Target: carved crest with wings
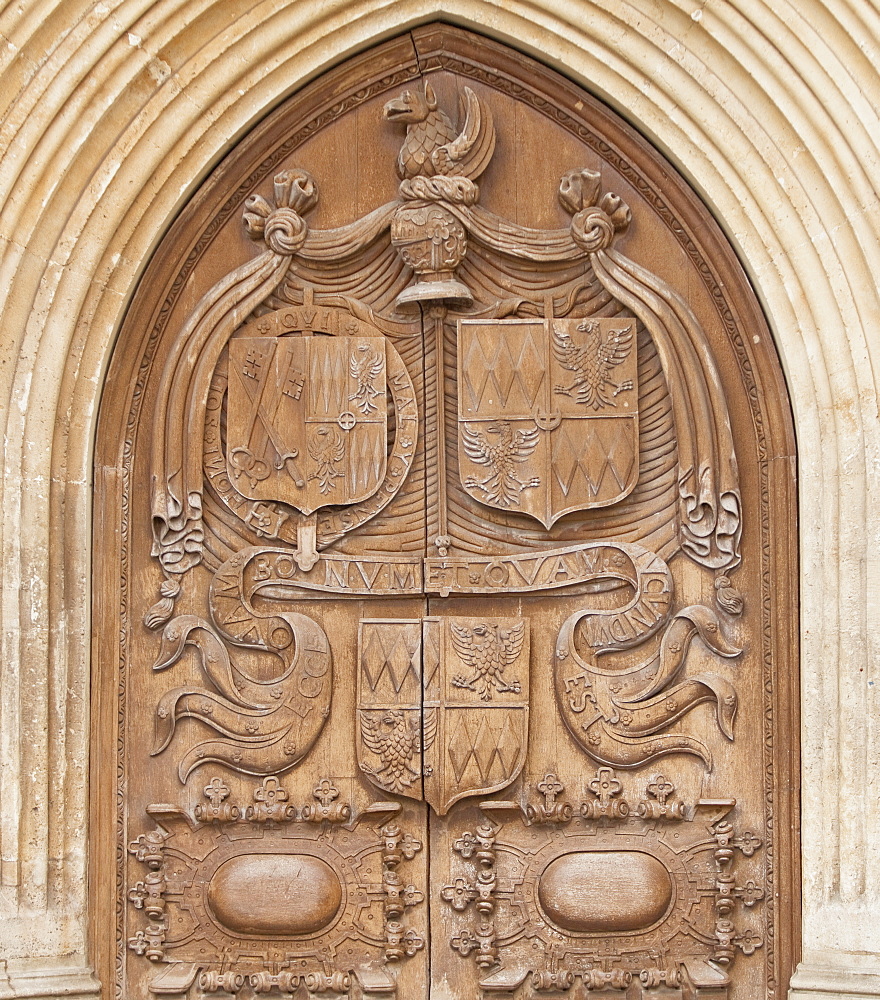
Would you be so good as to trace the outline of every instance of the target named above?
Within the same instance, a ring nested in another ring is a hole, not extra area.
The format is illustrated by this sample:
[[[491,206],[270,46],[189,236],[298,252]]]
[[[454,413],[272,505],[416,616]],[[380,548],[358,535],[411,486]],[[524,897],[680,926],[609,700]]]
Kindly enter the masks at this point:
[[[634,326],[632,322],[622,327],[613,327],[603,334],[603,328],[597,320],[586,319],[577,326],[577,330],[585,335],[583,347],[575,345],[569,333],[558,324],[553,324],[553,351],[558,364],[575,374],[574,380],[567,386],[557,384],[554,388],[555,393],[573,397],[577,403],[589,406],[596,410],[608,406],[616,406],[615,397],[622,391],[633,388],[633,380],[626,380],[616,383],[610,377],[613,370],[629,357],[633,344]]]
[[[521,684],[519,680],[506,681],[503,676],[505,668],[516,660],[522,648],[525,636],[525,621],[520,621],[509,627],[482,621],[470,629],[451,622],[451,631],[454,648],[461,660],[475,669],[472,676],[454,675],[451,682],[454,687],[463,688],[476,692],[484,702],[492,700],[492,691],[501,692],[521,693]]]
[[[382,372],[384,365],[384,357],[376,350],[371,350],[367,344],[361,343],[351,355],[349,361],[349,374],[355,381],[357,387],[354,393],[350,394],[348,399],[356,404],[363,414],[366,415],[378,409],[373,401],[381,392],[375,387],[375,380]]]
[[[478,491],[489,502],[499,507],[519,505],[520,495],[525,489],[539,487],[540,479],[536,477],[525,480],[519,478],[514,472],[514,463],[524,463],[534,451],[539,439],[538,427],[512,429],[510,421],[496,420],[486,426],[487,436],[466,423],[462,423],[462,440],[465,453],[473,463],[489,467],[490,474],[482,479],[469,475],[464,481],[464,486]]]
[[[319,481],[321,494],[328,493],[334,486],[334,480],[345,477],[340,465],[345,457],[345,440],[340,432],[334,427],[327,425],[319,425],[309,433],[307,451],[316,464],[316,471],[308,478]]]
[[[391,792],[404,793],[421,775],[421,753],[430,748],[436,735],[436,711],[427,710],[422,721],[416,714],[402,710],[390,710],[379,713],[379,718],[365,712],[361,716],[361,736],[366,747],[380,758],[381,766],[377,768],[361,761],[361,769],[370,776],[374,783]]]
[[[423,93],[417,90],[407,91],[384,105],[384,115],[387,120],[407,123],[407,134],[397,160],[397,172],[402,178],[427,177],[439,175],[475,178],[485,169],[495,148],[495,133],[491,115],[468,86],[464,88],[466,115],[464,124],[460,130],[455,127],[447,115],[440,109],[433,88],[426,82]]]

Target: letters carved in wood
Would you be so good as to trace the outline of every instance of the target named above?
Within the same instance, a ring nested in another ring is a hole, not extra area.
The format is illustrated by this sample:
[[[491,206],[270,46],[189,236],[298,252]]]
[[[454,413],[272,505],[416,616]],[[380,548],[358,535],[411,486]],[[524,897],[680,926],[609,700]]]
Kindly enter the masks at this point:
[[[794,651],[792,450],[782,385],[766,329],[744,279],[706,214],[659,156],[586,94],[531,61],[455,29],[425,27],[353,61],[289,100],[232,153],[161,244],[126,321],[102,411],[97,480],[95,855],[96,960],[120,996],[429,998],[622,996],[630,1000],[742,1000],[783,996],[796,951]]]

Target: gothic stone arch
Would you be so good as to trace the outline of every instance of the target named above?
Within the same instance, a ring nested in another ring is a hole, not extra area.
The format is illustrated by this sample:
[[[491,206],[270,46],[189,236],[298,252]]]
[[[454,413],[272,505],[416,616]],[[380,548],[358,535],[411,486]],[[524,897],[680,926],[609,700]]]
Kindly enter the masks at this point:
[[[606,990],[637,999],[784,996],[798,949],[796,560],[793,440],[785,388],[765,323],[744,274],[706,210],[665,161],[607,108],[552,71],[506,48],[455,28],[426,26],[351,59],[291,97],[240,143],[205,182],[156,250],[123,325],[102,402],[96,456],[97,799],[93,912],[99,971],[123,995],[259,995],[533,996]]]

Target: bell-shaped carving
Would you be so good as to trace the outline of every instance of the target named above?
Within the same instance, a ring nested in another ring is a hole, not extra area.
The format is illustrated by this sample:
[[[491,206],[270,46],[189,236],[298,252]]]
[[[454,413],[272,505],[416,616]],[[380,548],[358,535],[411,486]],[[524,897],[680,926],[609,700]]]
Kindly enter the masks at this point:
[[[455,270],[464,258],[467,248],[467,235],[463,226],[448,209],[439,204],[406,204],[397,210],[391,225],[391,241],[407,265],[414,270],[417,281],[401,292],[396,301],[397,307],[412,307],[422,301],[442,301],[471,304],[472,296],[468,288],[455,277]]]

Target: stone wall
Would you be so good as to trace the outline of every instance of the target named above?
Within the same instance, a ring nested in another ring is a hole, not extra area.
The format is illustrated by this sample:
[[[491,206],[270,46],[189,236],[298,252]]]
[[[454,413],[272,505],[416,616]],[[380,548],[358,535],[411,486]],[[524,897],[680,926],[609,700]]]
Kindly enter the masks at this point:
[[[268,109],[328,66],[382,38],[438,17],[479,30],[546,60],[608,102],[658,146],[692,182],[728,234],[766,310],[789,383],[799,446],[802,656],[804,955],[792,995],[802,1000],[880,996],[880,867],[876,863],[880,737],[875,691],[878,587],[875,581],[880,434],[875,367],[880,359],[880,12],[869,0],[142,0],[22,0],[0,6],[0,405],[3,420],[0,526],[0,997],[86,997],[99,991],[87,965],[87,771],[89,687],[90,488],[93,440],[102,379],[124,311],[151,250],[208,170]]]

